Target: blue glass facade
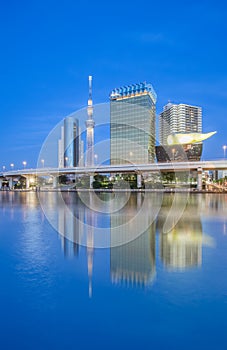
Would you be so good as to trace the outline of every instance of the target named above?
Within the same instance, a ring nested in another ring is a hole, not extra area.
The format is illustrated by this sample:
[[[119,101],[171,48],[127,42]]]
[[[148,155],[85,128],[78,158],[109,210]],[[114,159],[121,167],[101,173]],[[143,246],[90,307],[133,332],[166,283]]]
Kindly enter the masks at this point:
[[[78,165],[79,159],[79,124],[78,120],[72,117],[68,117],[64,119],[64,166],[67,167],[74,167]]]
[[[151,84],[141,83],[128,86],[124,86],[113,90],[110,94],[111,114],[111,124],[110,128],[111,136],[111,164],[142,163],[146,164],[147,163],[154,162],[155,158],[155,106],[157,97]]]

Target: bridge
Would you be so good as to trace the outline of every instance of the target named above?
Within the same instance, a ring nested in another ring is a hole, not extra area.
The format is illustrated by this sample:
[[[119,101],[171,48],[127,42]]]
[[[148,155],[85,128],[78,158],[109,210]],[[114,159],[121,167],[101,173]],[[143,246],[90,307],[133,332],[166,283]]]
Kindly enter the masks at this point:
[[[73,174],[76,175],[89,175],[92,180],[95,173],[96,174],[118,174],[133,173],[137,174],[137,183],[138,187],[141,187],[141,175],[146,173],[169,172],[188,172],[195,171],[197,174],[197,185],[198,189],[202,189],[202,172],[210,170],[214,171],[217,170],[227,170],[227,160],[221,160],[195,161],[193,162],[177,162],[161,163],[139,164],[106,165],[98,165],[90,167],[74,167],[56,168],[52,167],[28,169],[23,169],[0,172],[0,188],[5,177],[9,182],[11,187],[15,178],[22,176],[26,178],[26,188],[29,188],[31,177],[51,176],[53,179],[53,187],[57,187],[57,178],[61,175]]]

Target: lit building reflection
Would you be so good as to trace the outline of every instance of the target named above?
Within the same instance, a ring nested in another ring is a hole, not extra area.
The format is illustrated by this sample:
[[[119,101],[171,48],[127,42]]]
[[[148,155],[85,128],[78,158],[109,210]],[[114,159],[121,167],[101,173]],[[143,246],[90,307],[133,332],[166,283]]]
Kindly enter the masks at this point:
[[[117,247],[111,248],[111,279],[112,283],[116,284],[120,284],[132,286],[145,286],[149,285],[153,282],[155,275],[156,270],[155,265],[155,235],[152,228],[143,234],[138,238],[127,244]]]
[[[25,220],[28,214],[28,210],[26,209],[33,209],[38,208],[39,204],[36,193],[34,192],[30,192],[26,193],[13,191],[1,191],[0,200],[0,208],[3,214],[5,210],[10,208],[10,212],[11,218],[12,220],[14,218],[14,214],[19,208]]]
[[[190,267],[197,266],[201,265],[202,261],[202,227],[201,223],[199,219],[190,220],[190,218],[182,218],[169,233],[161,233],[160,251],[160,255],[163,262],[167,268],[180,269],[184,269]]]
[[[128,243],[120,245],[115,247],[111,247],[110,263],[111,273],[111,279],[112,283],[136,287],[144,287],[152,284],[156,274],[155,257],[155,224],[152,222],[151,227],[148,222],[146,227],[150,226],[150,228],[143,233],[144,222],[143,219],[147,221],[149,214],[149,206],[146,211],[142,213],[140,213],[141,217],[139,221],[139,225],[137,229],[141,233],[137,238],[133,239]],[[141,192],[130,197],[130,199],[123,209],[116,215],[111,215],[111,227],[117,227],[123,243],[125,239],[130,233],[130,221],[138,212],[136,211],[140,208],[142,201]],[[112,245],[114,242],[114,237],[111,237]],[[124,225],[127,221],[129,225]]]
[[[80,244],[86,246],[87,261],[88,283],[88,292],[90,299],[92,296],[92,282],[93,266],[94,244],[95,227],[97,224],[97,213],[91,209],[94,205],[93,203],[94,197],[94,193],[89,193],[85,194],[86,200],[86,204],[82,202],[78,195],[73,195],[70,193],[63,193],[59,195],[62,196],[63,201],[62,205],[55,206],[58,210],[58,230],[61,234],[62,248],[66,256],[78,256]]]
[[[75,221],[72,215],[67,208],[63,207],[58,212],[58,232],[61,232],[61,239],[62,247],[65,256],[73,256],[78,255],[79,247],[79,235],[78,222],[75,222]]]
[[[200,266],[202,262],[202,247],[204,240],[201,220],[200,217],[200,204],[196,197],[187,198],[187,193],[185,196],[180,193],[175,204],[173,201],[177,197],[165,196],[163,203],[158,219],[157,226],[160,233],[160,257],[166,268],[180,270],[195,266]],[[167,216],[169,221],[169,229],[164,234],[163,229]],[[181,214],[181,209],[187,203],[190,205]],[[168,213],[165,211],[167,207]],[[170,207],[173,210],[170,212]]]
[[[56,203],[51,203],[54,204],[56,220],[51,219],[52,221],[56,221],[56,228],[60,235],[61,240],[62,244],[62,248],[66,256],[74,256],[78,255],[80,245],[86,245],[87,247],[86,239],[92,236],[86,230],[86,223],[89,222],[92,227],[93,218],[90,218],[91,213],[85,205],[78,196],[71,193],[64,192],[62,193],[55,193],[56,197]],[[45,206],[45,210],[47,209]]]

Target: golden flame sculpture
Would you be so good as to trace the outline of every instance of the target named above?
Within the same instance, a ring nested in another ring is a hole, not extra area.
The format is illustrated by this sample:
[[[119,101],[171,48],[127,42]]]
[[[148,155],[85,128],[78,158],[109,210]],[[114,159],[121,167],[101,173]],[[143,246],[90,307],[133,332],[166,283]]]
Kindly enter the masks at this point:
[[[184,134],[178,133],[170,135],[167,138],[167,144],[170,145],[185,144],[198,143],[209,138],[215,134],[216,134],[216,131],[208,133],[186,133]]]

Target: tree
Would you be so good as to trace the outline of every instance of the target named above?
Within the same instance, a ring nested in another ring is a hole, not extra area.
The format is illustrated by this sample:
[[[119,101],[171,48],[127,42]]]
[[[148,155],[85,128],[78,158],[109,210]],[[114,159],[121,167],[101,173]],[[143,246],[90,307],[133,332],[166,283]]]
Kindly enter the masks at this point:
[[[60,175],[59,178],[59,184],[66,184],[68,180],[68,177],[65,175]]]

